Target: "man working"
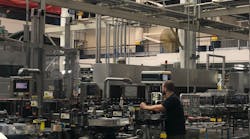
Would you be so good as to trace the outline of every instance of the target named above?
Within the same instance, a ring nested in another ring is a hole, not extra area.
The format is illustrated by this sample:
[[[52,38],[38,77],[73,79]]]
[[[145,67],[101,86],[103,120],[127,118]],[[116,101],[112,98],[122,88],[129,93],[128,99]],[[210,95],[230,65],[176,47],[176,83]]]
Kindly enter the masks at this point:
[[[174,92],[174,83],[171,81],[166,81],[162,86],[162,91],[164,98],[164,102],[163,100],[162,104],[154,105],[147,105],[147,104],[143,102],[140,104],[140,108],[146,110],[154,111],[159,112],[164,112],[165,116],[166,114],[165,129],[168,137],[166,138],[171,139],[184,139],[185,131],[185,121],[183,107],[178,97]]]

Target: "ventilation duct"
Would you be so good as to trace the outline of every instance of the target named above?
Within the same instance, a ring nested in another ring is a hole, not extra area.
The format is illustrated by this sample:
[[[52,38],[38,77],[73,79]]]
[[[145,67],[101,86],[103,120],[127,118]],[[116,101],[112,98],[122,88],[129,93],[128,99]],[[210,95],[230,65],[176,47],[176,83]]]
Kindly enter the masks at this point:
[[[179,39],[177,31],[175,31],[172,29],[167,29],[163,30],[160,36],[160,40],[163,48],[164,48],[165,52],[171,53],[176,52],[178,51],[179,47],[183,48],[183,47],[180,42]]]

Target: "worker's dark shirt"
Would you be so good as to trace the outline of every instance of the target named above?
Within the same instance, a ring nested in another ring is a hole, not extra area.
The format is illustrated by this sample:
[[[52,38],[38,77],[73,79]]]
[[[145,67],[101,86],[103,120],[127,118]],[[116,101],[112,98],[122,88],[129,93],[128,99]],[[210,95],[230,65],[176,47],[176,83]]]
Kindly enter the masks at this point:
[[[185,121],[183,107],[177,95],[174,94],[172,95],[164,101],[163,101],[162,105],[163,105],[166,111],[164,112],[165,114],[166,119],[165,124],[166,131],[167,135],[184,135],[185,133]]]

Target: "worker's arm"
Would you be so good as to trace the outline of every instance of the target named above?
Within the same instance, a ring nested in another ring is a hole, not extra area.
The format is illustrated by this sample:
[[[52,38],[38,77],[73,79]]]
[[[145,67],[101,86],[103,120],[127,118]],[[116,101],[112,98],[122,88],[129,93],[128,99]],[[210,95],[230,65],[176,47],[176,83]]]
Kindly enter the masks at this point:
[[[165,109],[163,105],[162,104],[152,105],[147,105],[147,104],[143,102],[140,104],[140,108],[146,110],[154,111],[158,112],[162,112],[166,110]]]

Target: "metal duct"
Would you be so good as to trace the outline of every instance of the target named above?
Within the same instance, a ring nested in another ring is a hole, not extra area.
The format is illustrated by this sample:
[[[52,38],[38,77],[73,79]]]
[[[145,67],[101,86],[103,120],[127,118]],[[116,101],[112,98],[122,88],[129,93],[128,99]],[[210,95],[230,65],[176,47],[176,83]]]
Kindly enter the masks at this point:
[[[181,47],[183,46],[181,45],[179,40],[178,35],[173,29],[167,29],[163,30],[160,36],[160,40],[163,48],[164,48],[165,52],[171,52],[169,53],[175,52],[179,49],[179,45]]]

